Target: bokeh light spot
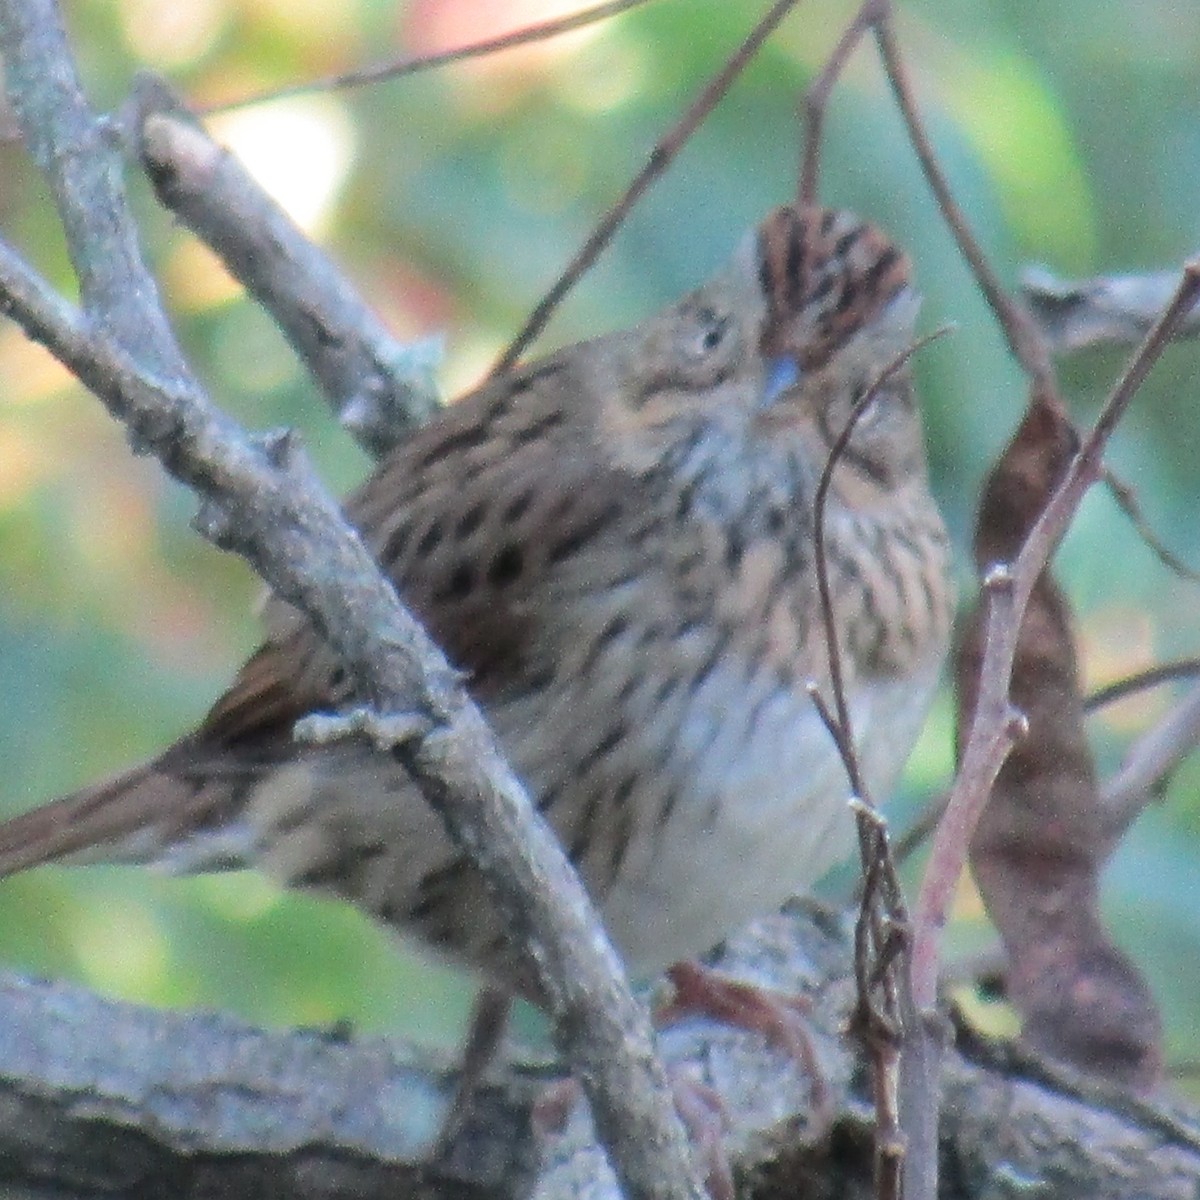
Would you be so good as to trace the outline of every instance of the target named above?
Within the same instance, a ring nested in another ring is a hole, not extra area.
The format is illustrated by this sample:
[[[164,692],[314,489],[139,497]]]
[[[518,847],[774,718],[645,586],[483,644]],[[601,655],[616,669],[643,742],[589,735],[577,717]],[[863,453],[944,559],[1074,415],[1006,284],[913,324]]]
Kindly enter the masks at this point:
[[[950,109],[997,183],[1006,218],[1030,253],[1046,256],[1062,268],[1086,269],[1093,262],[1096,241],[1094,206],[1089,184],[1058,97],[1023,59],[1010,55],[959,63],[946,75]]]
[[[2,424],[0,428],[0,510],[14,507],[26,497],[32,488],[49,473],[50,462],[46,447],[12,424]]]
[[[213,135],[233,152],[252,175],[306,233],[315,234],[323,230],[353,162],[355,150],[354,128],[341,103],[330,96],[306,96],[264,104],[215,117],[212,123]]]
[[[178,68],[196,61],[216,42],[227,19],[229,6],[222,0],[190,0],[186,3],[164,3],[160,0],[120,0],[120,17],[123,36],[130,50],[136,57],[156,66]]]
[[[167,976],[171,957],[162,928],[149,910],[125,900],[118,911],[107,905],[97,905],[79,912],[69,930],[75,952],[89,983],[107,994],[143,995],[160,987]]]
[[[231,301],[242,293],[242,287],[226,270],[214,253],[202,243],[186,235],[172,249],[163,268],[163,278],[173,306],[185,312],[201,312]]]

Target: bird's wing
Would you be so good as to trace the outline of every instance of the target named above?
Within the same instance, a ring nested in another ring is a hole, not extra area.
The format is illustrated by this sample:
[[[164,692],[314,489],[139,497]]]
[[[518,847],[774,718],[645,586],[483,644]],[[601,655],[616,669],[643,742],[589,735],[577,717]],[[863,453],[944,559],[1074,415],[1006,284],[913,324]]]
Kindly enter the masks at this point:
[[[476,698],[487,702],[527,687],[539,669],[539,625],[556,602],[555,581],[565,564],[590,539],[602,535],[635,499],[635,478],[602,459],[570,406],[583,400],[571,386],[571,364],[559,356],[464,399],[398,449],[347,503],[345,509],[406,603],[460,671]],[[205,743],[231,745],[288,734],[294,721],[311,711],[333,709],[351,700],[350,686],[331,652],[310,623],[288,606],[274,602],[268,613],[269,637],[207,716],[197,735]]]
[[[396,450],[344,506],[349,517],[415,614],[466,677],[472,693],[485,702],[530,685],[538,669],[538,628],[555,603],[553,580],[584,541],[600,534],[626,504],[636,502],[632,478],[601,462],[570,405],[586,402],[570,384],[571,361],[558,356],[464,398]],[[291,732],[296,720],[314,711],[331,710],[352,700],[351,688],[335,658],[313,626],[292,607],[275,600],[267,608],[268,636],[201,724],[150,763],[0,824],[0,875],[69,856],[77,860],[169,860],[173,846],[200,826],[217,832],[259,780],[294,753]],[[219,845],[180,869],[227,865]]]

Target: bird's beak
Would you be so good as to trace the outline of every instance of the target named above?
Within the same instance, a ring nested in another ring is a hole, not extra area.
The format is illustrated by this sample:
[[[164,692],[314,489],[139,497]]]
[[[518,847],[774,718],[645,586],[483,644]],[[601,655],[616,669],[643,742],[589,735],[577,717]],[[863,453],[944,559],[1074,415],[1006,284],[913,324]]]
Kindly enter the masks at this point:
[[[798,383],[800,379],[800,369],[795,359],[790,354],[768,358],[764,375],[760,405],[762,409],[770,408],[780,396]]]

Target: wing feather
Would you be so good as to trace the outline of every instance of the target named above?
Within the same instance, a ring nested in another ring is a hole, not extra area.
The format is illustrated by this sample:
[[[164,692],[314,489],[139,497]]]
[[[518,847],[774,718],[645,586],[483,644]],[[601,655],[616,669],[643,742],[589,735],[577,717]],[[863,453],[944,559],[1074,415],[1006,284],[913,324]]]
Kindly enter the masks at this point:
[[[634,498],[635,478],[617,466],[602,466],[587,422],[572,407],[586,400],[573,383],[571,361],[560,355],[465,398],[395,451],[344,507],[415,615],[467,678],[474,697],[485,702],[531,685],[547,665],[537,653],[539,624],[555,600],[548,580],[584,541],[602,533]],[[203,743],[235,744],[289,735],[293,722],[310,712],[338,707],[350,700],[350,688],[328,647],[309,623],[290,606],[274,600],[267,606],[268,638],[209,713],[196,738]]]

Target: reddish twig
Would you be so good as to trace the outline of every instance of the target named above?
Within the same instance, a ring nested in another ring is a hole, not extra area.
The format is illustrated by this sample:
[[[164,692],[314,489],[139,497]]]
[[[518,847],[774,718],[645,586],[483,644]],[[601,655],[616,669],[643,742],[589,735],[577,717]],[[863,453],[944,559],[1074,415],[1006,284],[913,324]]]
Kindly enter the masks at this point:
[[[1027,605],[1046,564],[1088,487],[1099,477],[1101,458],[1111,432],[1200,288],[1200,265],[1189,266],[1174,298],[1116,386],[1086,441],[1071,457],[1061,479],[1037,516],[1012,565],[998,562],[985,572],[980,645],[971,683],[976,689],[969,731],[962,745],[959,769],[944,816],[938,825],[916,904],[912,964],[913,997],[919,1014],[934,1012],[941,933],[979,821],[1010,750],[1024,730],[1024,717],[1011,705],[1010,688]],[[930,1037],[924,1037],[911,1058],[907,1054],[901,1063],[901,1088],[905,1129],[911,1139],[906,1184],[912,1194],[935,1196],[938,1135],[937,1051]],[[1042,411],[1048,426],[1066,430],[1065,414],[1050,376],[1033,373],[1032,399],[1025,420],[1031,421]]]
[[[1071,605],[1046,564],[1038,573],[1021,618],[1009,685],[1009,701],[1023,712],[1028,732],[1010,751],[970,837],[969,857],[975,883],[1006,950],[1005,994],[1020,1015],[1023,1041],[1054,1060],[1140,1089],[1154,1086],[1161,1060],[1161,1021],[1144,979],[1108,935],[1098,905],[1100,872],[1116,840],[1109,834],[1085,727]],[[1062,408],[1046,402],[1032,404],[986,481],[974,544],[975,565],[983,572],[991,563],[1012,561],[1069,468],[1081,441]],[[984,652],[986,608],[977,606],[959,626],[954,656],[959,715],[959,748],[971,725]]]
[[[489,373],[494,376],[510,369],[543,330],[557,306],[607,245],[637,200],[666,169],[778,24],[800,0],[775,0],[771,7],[693,102],[680,120],[653,148],[646,162],[621,197],[609,211],[534,309],[525,324]]]
[[[988,601],[985,642],[975,714],[945,816],[936,831],[930,867],[925,876],[917,902],[913,967],[914,996],[921,1007],[931,1007],[935,1001],[940,933],[965,860],[971,834],[1014,739],[1020,732],[1020,718],[1009,703],[1009,684],[1021,621],[1033,586],[1069,524],[1086,490],[1100,477],[1100,461],[1111,434],[1180,321],[1200,293],[1200,260],[1188,263],[1175,296],[1132,359],[1024,543],[1012,567],[998,563],[984,580]]]

